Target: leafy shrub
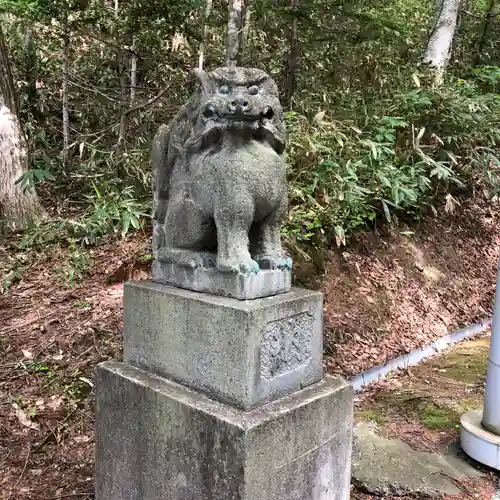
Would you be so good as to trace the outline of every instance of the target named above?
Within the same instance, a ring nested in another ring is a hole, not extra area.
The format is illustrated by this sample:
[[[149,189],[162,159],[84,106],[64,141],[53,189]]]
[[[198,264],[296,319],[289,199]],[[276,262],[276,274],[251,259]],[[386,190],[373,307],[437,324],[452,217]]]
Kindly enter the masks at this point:
[[[133,187],[127,187],[120,191],[114,190],[108,186],[104,192],[94,184],[94,194],[85,196],[87,206],[85,210],[77,216],[69,218],[51,218],[27,231],[21,240],[20,248],[28,248],[64,241],[72,245],[76,243],[87,245],[95,244],[103,237],[109,234],[120,234],[123,238],[131,229],[142,229],[150,218],[150,200],[144,201],[136,199]]]
[[[359,116],[358,123],[334,120],[328,112],[319,112],[311,119],[296,113],[287,113],[287,119],[290,136],[288,153],[291,207],[289,219],[283,234],[300,242],[309,241],[315,244],[329,244],[334,238],[338,246],[346,243],[346,235],[382,216],[389,224],[400,214],[418,216],[428,207],[434,209],[446,199],[446,209],[452,209],[455,202],[453,196],[457,189],[479,183],[484,186],[498,184],[498,176],[492,175],[490,166],[500,145],[500,98],[492,93],[481,94],[475,82],[457,80],[437,90],[417,88],[398,91],[389,99],[365,106],[364,116]]]

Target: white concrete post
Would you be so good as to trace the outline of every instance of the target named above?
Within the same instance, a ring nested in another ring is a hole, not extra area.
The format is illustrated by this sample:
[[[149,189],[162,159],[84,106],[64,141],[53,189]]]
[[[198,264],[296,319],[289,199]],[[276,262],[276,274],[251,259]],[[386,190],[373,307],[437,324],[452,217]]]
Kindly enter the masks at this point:
[[[463,451],[476,461],[500,471],[500,258],[499,260],[497,274],[496,293],[490,345],[484,407],[464,413],[461,418],[461,443]]]
[[[500,259],[497,274],[496,293],[489,356],[485,395],[485,400],[482,424],[485,429],[497,435],[500,435]]]

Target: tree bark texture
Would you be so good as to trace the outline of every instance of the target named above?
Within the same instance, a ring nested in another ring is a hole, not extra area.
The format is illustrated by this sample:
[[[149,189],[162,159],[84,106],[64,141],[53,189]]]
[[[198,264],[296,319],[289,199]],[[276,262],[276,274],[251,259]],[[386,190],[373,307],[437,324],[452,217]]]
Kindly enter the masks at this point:
[[[241,64],[242,47],[240,46],[242,39],[242,35],[241,35],[244,25],[245,15],[244,0],[228,0],[228,17],[227,34],[226,57],[225,66],[235,66]]]
[[[137,79],[137,65],[136,42],[136,38],[134,35],[132,43],[131,65],[130,74],[130,107],[134,106],[136,97]]]
[[[66,22],[63,38],[63,72],[62,95],[63,128],[63,149],[62,154],[63,166],[66,172],[68,169],[69,147],[69,126],[70,122],[69,117],[69,61],[70,57],[69,53],[70,49],[70,37],[69,28]]]
[[[14,89],[11,69],[6,46],[2,31],[0,26],[0,105],[4,105],[13,113],[17,116],[18,112],[17,102]]]
[[[453,40],[457,25],[460,0],[441,0],[440,8],[435,27],[430,36],[424,55],[423,60],[435,73],[435,84],[441,83],[443,75],[450,58]]]
[[[284,105],[290,108],[296,88],[296,80],[299,50],[298,35],[298,23],[297,16],[299,5],[299,0],[291,0],[291,9],[293,17],[288,28],[288,32],[289,50],[287,60],[284,87],[285,94]]]
[[[202,70],[204,66],[204,62],[206,47],[208,32],[208,25],[207,23],[211,13],[213,4],[213,0],[206,0],[206,4],[203,23],[203,31],[202,40],[200,44],[198,66],[199,69]]]
[[[477,66],[481,61],[485,48],[486,43],[489,33],[492,20],[496,18],[500,13],[500,0],[490,0],[490,4],[488,13],[485,19],[481,36],[474,62],[474,65]]]
[[[4,227],[14,230],[22,229],[42,215],[43,211],[35,191],[31,189],[25,192],[16,182],[28,169],[28,158],[27,147],[18,118],[16,101],[10,65],[2,32],[0,28],[0,224]]]
[[[240,29],[238,34],[239,38],[238,44],[239,52],[239,63],[241,63],[241,60],[248,35],[249,23],[251,12],[249,4],[250,0],[243,0],[241,8],[241,24]]]

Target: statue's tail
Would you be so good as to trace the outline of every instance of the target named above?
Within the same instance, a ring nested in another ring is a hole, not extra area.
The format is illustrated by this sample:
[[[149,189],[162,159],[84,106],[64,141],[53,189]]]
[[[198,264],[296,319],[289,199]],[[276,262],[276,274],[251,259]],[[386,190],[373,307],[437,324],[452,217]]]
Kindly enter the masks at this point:
[[[153,140],[152,150],[151,154],[153,202],[153,212],[152,216],[153,226],[153,242],[152,247],[154,254],[160,248],[164,246],[164,223],[166,214],[172,166],[168,161],[169,126],[161,125],[158,130]]]

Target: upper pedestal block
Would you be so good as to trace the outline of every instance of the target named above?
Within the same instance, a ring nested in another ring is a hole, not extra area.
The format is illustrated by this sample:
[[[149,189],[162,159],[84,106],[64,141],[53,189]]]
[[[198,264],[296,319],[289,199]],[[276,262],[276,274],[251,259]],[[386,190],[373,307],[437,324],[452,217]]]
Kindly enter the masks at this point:
[[[124,293],[124,361],[138,367],[204,392],[212,397],[245,409],[252,408],[267,401],[280,397],[319,381],[323,375],[322,358],[323,336],[322,293],[294,288],[290,292],[266,298],[244,301],[185,290],[147,281],[126,283]]]

